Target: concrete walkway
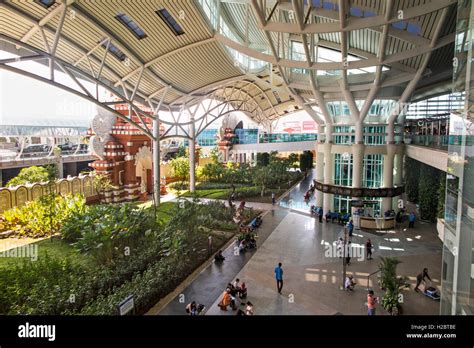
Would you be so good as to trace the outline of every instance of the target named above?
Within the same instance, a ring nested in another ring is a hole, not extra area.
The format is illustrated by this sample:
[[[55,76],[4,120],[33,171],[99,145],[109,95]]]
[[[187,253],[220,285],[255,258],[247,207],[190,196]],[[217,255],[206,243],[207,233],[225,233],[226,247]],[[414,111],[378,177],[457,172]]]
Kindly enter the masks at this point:
[[[187,304],[192,301],[205,305],[208,310],[215,300],[220,296],[228,283],[233,281],[235,277],[257,251],[253,250],[243,253],[234,253],[235,243],[232,243],[222,252],[226,259],[223,263],[215,263],[213,260],[210,265],[203,270],[195,279],[190,279],[184,290],[175,292],[172,300],[166,304],[159,304],[150,310],[147,315],[186,315],[184,309]],[[288,213],[288,210],[277,208],[267,212],[263,219],[263,223],[257,231],[257,250],[285,217]],[[262,208],[262,203],[250,203],[247,205]],[[272,205],[266,204],[267,208]]]

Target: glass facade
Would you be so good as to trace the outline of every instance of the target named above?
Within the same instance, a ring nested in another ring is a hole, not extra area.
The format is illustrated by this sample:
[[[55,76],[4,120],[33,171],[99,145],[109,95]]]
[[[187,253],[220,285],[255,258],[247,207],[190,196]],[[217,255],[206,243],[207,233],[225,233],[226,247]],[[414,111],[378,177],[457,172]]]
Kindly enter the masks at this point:
[[[311,141],[317,140],[317,133],[303,133],[297,134],[279,133],[275,133],[271,134],[263,133],[265,134],[260,134],[259,139],[259,143],[269,143],[288,142]]]
[[[459,0],[458,5],[458,14],[455,41],[455,46],[453,70],[454,92],[460,94],[465,93],[465,102],[463,112],[451,113],[449,123],[449,131],[450,137],[455,136],[457,141],[448,145],[448,162],[446,188],[444,236],[440,310],[440,314],[465,315],[474,315],[474,148],[472,140],[474,136],[474,119],[472,111],[474,97],[470,93],[474,92],[473,59],[473,39],[472,35],[474,15],[474,7],[471,0]]]
[[[333,143],[336,144],[347,145],[354,144],[355,142],[354,127],[352,126],[334,126],[333,129]]]
[[[353,163],[353,158],[352,154],[335,154],[334,163],[335,168],[334,175],[334,184],[340,186],[345,186],[352,187]]]
[[[256,144],[258,141],[258,129],[236,129],[235,132],[236,136],[237,137],[233,138],[232,144]]]
[[[352,199],[351,197],[347,196],[338,195],[334,195],[334,211],[342,212],[343,211],[350,212],[350,203]]]
[[[218,129],[206,129],[201,132],[197,138],[197,141],[200,146],[216,146],[217,136]],[[185,143],[187,147],[188,142],[186,140]]]
[[[364,156],[363,163],[363,175],[362,186],[366,188],[377,188],[382,186],[383,178],[383,154],[370,154]]]
[[[382,145],[386,143],[385,134],[385,126],[368,126],[364,127],[364,144],[367,145]]]

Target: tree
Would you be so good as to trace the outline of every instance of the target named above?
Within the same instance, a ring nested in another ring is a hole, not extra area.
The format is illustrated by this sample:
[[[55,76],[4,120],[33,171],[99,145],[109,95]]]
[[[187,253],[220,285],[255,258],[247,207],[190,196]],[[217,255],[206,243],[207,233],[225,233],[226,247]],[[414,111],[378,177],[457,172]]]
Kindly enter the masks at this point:
[[[209,163],[204,166],[202,170],[202,174],[207,180],[212,181],[219,181],[222,177],[224,173],[225,169],[218,163]]]
[[[267,166],[263,166],[259,168],[254,172],[253,178],[255,185],[260,187],[261,191],[261,196],[263,197],[265,193],[266,188],[269,186],[272,181],[272,174],[270,168]]]
[[[288,163],[291,168],[295,169],[299,167],[299,158],[298,154],[292,153],[288,156]]]
[[[56,170],[54,165],[48,165],[44,167],[33,166],[21,169],[20,173],[15,177],[10,180],[7,184],[7,186],[15,186],[29,184],[39,183],[44,182],[48,182],[54,180],[55,176]]]
[[[313,153],[310,151],[304,151],[302,155],[300,157],[300,170],[303,172],[309,169],[313,168]]]
[[[184,157],[178,157],[176,158],[175,158],[170,161],[170,165],[172,170],[173,176],[181,180],[181,184],[184,184],[184,181],[189,177],[190,169],[190,164],[188,158]]]
[[[271,163],[275,161],[279,161],[280,159],[276,156],[278,156],[278,151],[271,151],[269,155],[269,163]]]
[[[176,157],[186,157],[187,153],[186,148],[182,145],[181,144],[178,148],[176,155]]]
[[[217,147],[213,147],[210,152],[210,157],[212,161],[214,164],[218,164],[220,162],[219,159],[220,158],[219,151],[218,147],[216,146]]]
[[[264,153],[257,153],[257,166],[262,167],[266,166],[269,164],[270,160],[270,154],[266,152]]]

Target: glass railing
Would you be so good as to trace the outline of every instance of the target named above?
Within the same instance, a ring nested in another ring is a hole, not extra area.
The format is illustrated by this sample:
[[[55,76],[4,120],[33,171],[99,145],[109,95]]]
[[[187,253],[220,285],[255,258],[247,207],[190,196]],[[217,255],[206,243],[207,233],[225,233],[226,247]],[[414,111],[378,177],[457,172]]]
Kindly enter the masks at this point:
[[[456,135],[409,135],[404,137],[405,144],[410,144],[430,147],[437,148],[447,149],[448,145],[460,145],[461,137]]]
[[[260,134],[259,139],[259,143],[270,143],[289,142],[312,141],[318,140],[317,139],[317,134],[313,133],[302,133],[300,134]]]

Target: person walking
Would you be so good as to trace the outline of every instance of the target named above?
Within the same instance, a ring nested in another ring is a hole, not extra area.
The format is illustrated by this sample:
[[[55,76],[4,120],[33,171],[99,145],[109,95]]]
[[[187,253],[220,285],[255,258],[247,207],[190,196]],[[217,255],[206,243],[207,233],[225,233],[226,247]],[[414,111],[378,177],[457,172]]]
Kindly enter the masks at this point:
[[[417,292],[419,291],[419,287],[421,283],[422,282],[426,283],[426,277],[431,283],[431,279],[428,273],[428,269],[426,268],[424,268],[422,272],[417,275],[417,282],[415,288],[413,289]]]
[[[272,205],[275,205],[276,201],[275,194],[276,193],[272,192],[271,197],[272,201]]]
[[[280,295],[282,290],[283,284],[283,274],[282,263],[278,263],[278,266],[274,269],[277,285],[277,290]]]
[[[415,212],[411,212],[409,215],[409,228],[414,228],[414,224],[416,219],[416,217],[414,213]]]
[[[354,229],[354,225],[352,220],[350,220],[348,224],[348,231],[349,239],[352,240],[353,231]]]
[[[368,314],[370,316],[374,316],[376,311],[376,304],[377,300],[374,296],[374,294],[373,290],[370,290],[367,296],[367,300]]]
[[[347,241],[349,242],[347,243],[345,252],[347,253],[346,256],[346,265],[348,266],[350,265],[351,255],[352,257],[351,241]]]
[[[370,239],[371,238],[367,239],[366,246],[367,260],[372,260],[372,247],[373,247]]]

